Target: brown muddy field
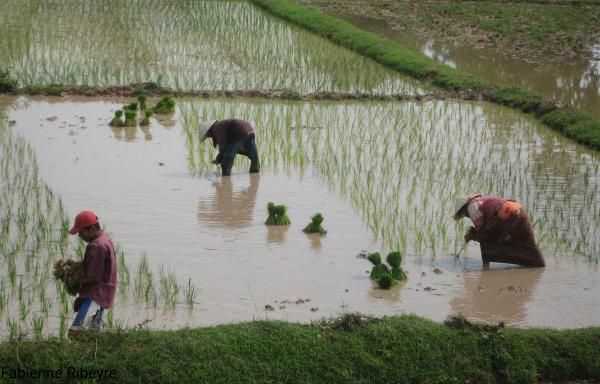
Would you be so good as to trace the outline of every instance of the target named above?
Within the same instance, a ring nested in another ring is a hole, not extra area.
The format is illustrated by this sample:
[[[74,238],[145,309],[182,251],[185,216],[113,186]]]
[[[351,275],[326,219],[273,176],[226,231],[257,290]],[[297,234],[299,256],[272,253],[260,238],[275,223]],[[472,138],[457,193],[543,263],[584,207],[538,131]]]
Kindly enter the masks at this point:
[[[134,266],[144,253],[152,266],[162,265],[175,273],[182,286],[190,279],[201,289],[195,307],[191,310],[182,304],[168,311],[137,305],[129,298],[119,296],[113,315],[127,326],[133,326],[147,320],[152,328],[175,328],[184,325],[198,326],[258,319],[280,319],[305,322],[352,311],[380,316],[413,313],[439,321],[454,313],[462,313],[470,319],[521,326],[546,326],[565,328],[599,325],[600,287],[598,264],[578,256],[546,253],[547,268],[532,269],[493,264],[488,270],[483,268],[478,247],[472,243],[460,259],[454,259],[449,253],[407,255],[403,263],[410,279],[388,291],[376,288],[369,278],[370,263],[359,255],[362,251],[385,251],[348,200],[332,189],[309,170],[264,167],[259,175],[249,175],[244,167],[236,167],[231,178],[222,179],[216,168],[202,172],[192,172],[189,167],[180,111],[159,120],[153,118],[149,128],[112,128],[107,125],[114,111],[130,99],[74,97],[62,98],[1,96],[0,104],[14,133],[22,136],[35,148],[42,177],[62,199],[71,216],[81,209],[95,209],[102,223],[124,250],[128,262]],[[286,204],[293,225],[284,229],[265,226],[266,206],[269,201]],[[302,229],[317,210],[324,215],[327,235],[322,237],[303,234]],[[260,128],[256,128],[260,152]],[[49,319],[50,333],[55,323]]]

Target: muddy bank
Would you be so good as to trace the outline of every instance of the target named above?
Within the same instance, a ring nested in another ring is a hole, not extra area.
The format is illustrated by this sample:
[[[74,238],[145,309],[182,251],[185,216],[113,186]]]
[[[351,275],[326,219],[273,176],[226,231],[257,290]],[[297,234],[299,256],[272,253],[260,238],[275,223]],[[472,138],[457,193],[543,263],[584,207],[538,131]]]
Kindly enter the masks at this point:
[[[260,98],[276,100],[302,100],[306,101],[321,100],[371,100],[378,101],[401,100],[442,100],[451,98],[476,99],[481,97],[476,92],[452,92],[440,91],[424,94],[392,94],[388,95],[357,92],[332,92],[328,91],[307,93],[303,94],[292,90],[200,90],[180,91],[164,87],[151,82],[119,86],[95,87],[82,85],[82,86],[51,85],[40,87],[24,87],[16,89],[12,94],[21,95],[64,96],[86,96],[93,97],[100,96],[133,97],[143,92],[150,96],[172,95],[181,97],[192,96],[207,98]]]

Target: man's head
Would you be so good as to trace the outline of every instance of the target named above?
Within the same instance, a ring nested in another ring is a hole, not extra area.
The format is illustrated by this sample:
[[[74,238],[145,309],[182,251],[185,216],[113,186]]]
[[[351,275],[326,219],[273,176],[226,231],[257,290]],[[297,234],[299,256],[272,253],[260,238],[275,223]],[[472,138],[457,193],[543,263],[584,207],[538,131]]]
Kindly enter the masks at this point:
[[[72,235],[78,234],[83,241],[89,242],[93,240],[100,235],[102,231],[99,223],[98,218],[92,211],[87,210],[81,212],[77,214],[74,225],[69,232]]]
[[[214,120],[214,121],[199,123],[199,134],[200,144],[208,138],[210,129],[218,122],[218,120]]]

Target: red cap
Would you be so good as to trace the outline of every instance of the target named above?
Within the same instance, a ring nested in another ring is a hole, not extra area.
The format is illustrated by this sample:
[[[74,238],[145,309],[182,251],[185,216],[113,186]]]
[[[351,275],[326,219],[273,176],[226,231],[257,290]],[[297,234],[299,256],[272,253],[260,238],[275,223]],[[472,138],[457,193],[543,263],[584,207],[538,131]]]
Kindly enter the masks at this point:
[[[92,211],[86,210],[87,211],[82,211],[76,215],[74,226],[70,229],[69,233],[72,235],[78,234],[82,229],[94,225],[98,223],[98,217]]]

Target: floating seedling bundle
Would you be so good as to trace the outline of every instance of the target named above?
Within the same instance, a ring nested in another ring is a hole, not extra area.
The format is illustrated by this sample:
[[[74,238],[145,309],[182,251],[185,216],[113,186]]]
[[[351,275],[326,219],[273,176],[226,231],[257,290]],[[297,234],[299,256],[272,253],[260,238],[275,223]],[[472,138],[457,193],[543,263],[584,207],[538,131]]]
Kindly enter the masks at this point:
[[[368,256],[368,260],[374,265],[370,274],[370,279],[377,281],[380,288],[387,289],[397,284],[398,281],[406,280],[407,277],[401,266],[402,257],[400,252],[396,251],[397,252],[390,252],[387,256],[386,260],[390,267],[382,262],[381,257],[379,253],[373,253]]]
[[[283,205],[276,205],[272,202],[269,202],[267,206],[268,212],[268,217],[265,222],[266,225],[279,225],[283,226],[292,224],[286,213],[287,208]]]
[[[323,228],[322,223],[324,220],[323,215],[320,213],[316,213],[311,219],[312,221],[302,230],[306,233],[314,233],[325,234],[328,232]]]
[[[123,112],[122,110],[118,110],[116,111],[115,112],[115,117],[111,120],[109,124],[110,126],[121,127],[124,125],[123,121],[121,118],[123,114]]]
[[[171,96],[164,96],[163,98],[159,100],[153,109],[156,114],[166,114],[173,113],[175,110],[175,103]]]
[[[55,262],[53,274],[55,278],[64,282],[67,292],[72,295],[76,295],[79,290],[81,280],[84,276],[83,266],[82,261],[73,259],[61,259]]]

